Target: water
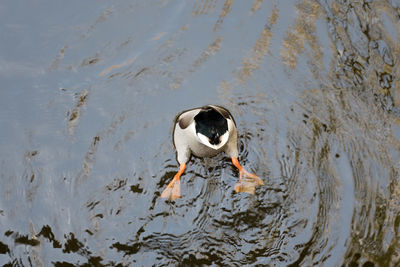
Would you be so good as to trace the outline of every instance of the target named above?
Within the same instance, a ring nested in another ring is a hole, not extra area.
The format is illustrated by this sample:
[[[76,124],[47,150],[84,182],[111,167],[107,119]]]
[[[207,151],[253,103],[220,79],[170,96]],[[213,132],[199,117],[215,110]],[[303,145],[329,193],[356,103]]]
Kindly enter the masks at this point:
[[[17,266],[68,266],[72,265],[113,266],[266,266],[397,266],[400,261],[400,201],[399,154],[400,149],[399,18],[400,3],[393,1],[236,1],[228,0],[166,1],[37,1],[3,1],[0,5],[0,39],[1,123],[0,256],[0,263]],[[240,134],[240,161],[246,168],[262,177],[265,185],[256,189],[255,195],[236,194],[233,189],[239,174],[224,154],[208,160],[192,158],[182,179],[182,199],[170,202],[160,198],[160,194],[178,169],[171,138],[173,118],[182,110],[205,104],[218,104],[227,107],[235,117]]]

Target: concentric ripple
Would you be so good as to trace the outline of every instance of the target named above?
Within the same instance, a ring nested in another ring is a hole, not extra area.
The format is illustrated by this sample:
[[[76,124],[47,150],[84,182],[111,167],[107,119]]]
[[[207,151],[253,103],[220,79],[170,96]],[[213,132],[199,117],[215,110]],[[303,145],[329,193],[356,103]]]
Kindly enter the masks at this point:
[[[14,1],[3,1],[0,5],[0,78],[2,86],[0,93],[0,181],[0,264],[7,266],[400,266],[400,182],[399,173],[400,129],[399,4],[394,1],[260,1],[204,0],[182,1],[96,1],[96,4],[44,1],[27,1],[23,6]],[[247,169],[263,179],[264,185],[256,188],[254,195],[233,191],[240,175],[226,154],[207,159],[191,158],[181,181],[182,198],[170,201],[160,198],[161,193],[179,168],[171,138],[174,118],[180,111],[206,104],[217,104],[227,107],[234,116],[239,132],[239,161]]]

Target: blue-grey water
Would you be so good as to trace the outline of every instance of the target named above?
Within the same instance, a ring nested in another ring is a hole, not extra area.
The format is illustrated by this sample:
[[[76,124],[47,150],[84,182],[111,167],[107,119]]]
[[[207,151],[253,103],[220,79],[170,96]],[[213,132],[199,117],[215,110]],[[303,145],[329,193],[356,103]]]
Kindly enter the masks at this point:
[[[12,266],[399,266],[400,262],[400,2],[392,0],[336,1],[197,0],[187,1],[151,0],[147,1],[123,0],[116,1],[2,0],[0,7],[0,265]],[[205,104],[217,104],[227,107],[234,116],[239,130],[240,163],[264,179],[264,186],[257,188],[254,195],[235,193],[233,189],[239,175],[227,157],[222,155],[209,159],[192,158],[182,179],[182,198],[167,202],[159,196],[178,169],[171,134],[174,117],[180,111]]]

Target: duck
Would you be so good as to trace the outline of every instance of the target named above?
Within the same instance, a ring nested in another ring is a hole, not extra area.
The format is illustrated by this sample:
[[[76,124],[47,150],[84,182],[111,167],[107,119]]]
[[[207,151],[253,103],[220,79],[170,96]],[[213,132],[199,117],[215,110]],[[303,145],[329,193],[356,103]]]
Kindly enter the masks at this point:
[[[177,115],[174,123],[173,136],[173,143],[176,150],[176,157],[179,164],[179,170],[161,194],[161,198],[172,200],[181,197],[180,184],[180,179],[186,168],[186,164],[190,159],[192,155],[199,158],[208,157],[212,157],[223,152],[231,158],[232,164],[239,170],[239,180],[234,189],[237,193],[242,192],[246,192],[254,194],[254,188],[259,185],[263,185],[263,180],[256,175],[245,170],[240,164],[238,160],[238,133],[235,121],[230,112],[225,107],[214,105],[206,105],[201,107],[190,109],[182,112]]]

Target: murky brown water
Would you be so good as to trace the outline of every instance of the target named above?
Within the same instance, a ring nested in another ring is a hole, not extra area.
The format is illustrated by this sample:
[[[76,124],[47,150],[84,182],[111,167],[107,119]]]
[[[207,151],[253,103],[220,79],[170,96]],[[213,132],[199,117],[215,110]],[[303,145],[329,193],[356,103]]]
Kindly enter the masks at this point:
[[[399,177],[400,127],[400,21],[400,3],[395,1],[242,1],[224,0],[170,1],[7,1],[0,2],[0,121],[1,129],[0,148],[0,263],[16,266],[103,266],[312,266],[398,266],[400,262],[400,181]],[[171,140],[172,121],[179,111],[205,104],[218,104],[227,107],[235,117],[240,133],[240,162],[263,178],[265,185],[256,189],[256,195],[236,194],[233,189],[239,174],[224,154],[211,159],[192,159],[182,179],[182,199],[170,202],[160,198],[160,194],[178,168]]]

